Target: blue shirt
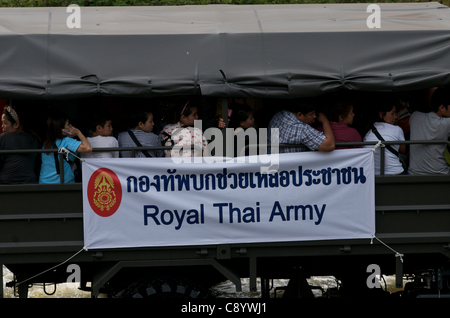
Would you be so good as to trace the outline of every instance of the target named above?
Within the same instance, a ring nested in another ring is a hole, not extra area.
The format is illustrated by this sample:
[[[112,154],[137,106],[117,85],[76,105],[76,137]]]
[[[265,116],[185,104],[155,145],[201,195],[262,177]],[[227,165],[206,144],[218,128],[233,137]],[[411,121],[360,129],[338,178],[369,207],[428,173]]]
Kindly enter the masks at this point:
[[[301,144],[305,146],[293,148],[280,148],[278,153],[299,152],[310,150],[316,150],[322,143],[326,137],[322,132],[320,132],[309,125],[302,122],[291,112],[284,110],[275,114],[269,123],[267,135],[268,137],[268,143],[275,142],[276,135],[271,133],[271,129],[276,128],[278,129],[278,135],[279,143],[292,144]]]
[[[39,179],[39,183],[43,184],[54,183],[60,183],[60,176],[57,172],[55,164],[55,159],[53,153],[42,153],[41,156],[42,159],[40,175]],[[66,137],[61,140],[59,138],[55,143],[58,148],[65,148],[75,153],[82,142],[68,137]],[[64,183],[75,183],[75,178],[70,165],[64,160]],[[69,159],[74,160],[75,158],[71,155],[69,155]],[[58,161],[59,164],[59,158]]]

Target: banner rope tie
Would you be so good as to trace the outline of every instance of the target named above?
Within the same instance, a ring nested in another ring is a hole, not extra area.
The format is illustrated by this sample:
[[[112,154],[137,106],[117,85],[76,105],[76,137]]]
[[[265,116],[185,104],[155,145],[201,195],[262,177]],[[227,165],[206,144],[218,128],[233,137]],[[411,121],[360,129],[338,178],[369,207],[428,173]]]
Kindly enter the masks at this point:
[[[386,247],[395,253],[395,257],[399,257],[401,262],[403,263],[403,257],[404,255],[396,251],[389,246],[374,235],[371,240],[371,243],[369,244],[373,244],[373,239],[375,238],[377,240]]]
[[[32,279],[37,277],[58,267],[66,263],[83,251],[87,251],[87,249],[88,248],[84,247],[83,248],[67,259],[61,263],[58,264],[42,272],[35,275],[20,282],[15,285],[16,287],[25,282]]]
[[[379,140],[377,144],[376,144],[372,150],[375,154],[376,149],[379,147],[384,147],[384,144]]]
[[[85,160],[82,158],[77,156],[76,153],[71,152],[71,151],[64,147],[60,148],[58,148],[58,153],[60,154],[64,154],[68,157],[69,153],[70,154],[79,159],[79,160],[84,162]]]

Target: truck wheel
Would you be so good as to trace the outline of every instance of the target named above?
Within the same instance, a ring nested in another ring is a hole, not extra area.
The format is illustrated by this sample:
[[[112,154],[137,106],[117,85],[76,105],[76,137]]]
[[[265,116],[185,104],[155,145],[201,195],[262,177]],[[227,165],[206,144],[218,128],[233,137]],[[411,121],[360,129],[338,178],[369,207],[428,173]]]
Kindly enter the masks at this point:
[[[161,297],[168,298],[213,298],[212,293],[206,288],[194,284],[186,279],[169,277],[160,277],[158,278],[145,280],[134,283],[122,291],[116,296],[119,298],[157,298]]]

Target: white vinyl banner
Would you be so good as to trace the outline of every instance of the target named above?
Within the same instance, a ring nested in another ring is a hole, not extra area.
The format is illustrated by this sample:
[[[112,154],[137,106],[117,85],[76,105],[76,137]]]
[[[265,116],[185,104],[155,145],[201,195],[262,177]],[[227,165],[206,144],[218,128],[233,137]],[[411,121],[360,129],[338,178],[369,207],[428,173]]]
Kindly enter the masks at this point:
[[[374,173],[373,152],[369,149],[360,148],[334,151],[330,153],[314,152],[279,154],[279,165],[268,173],[264,163],[248,163],[226,162],[176,163],[170,158],[150,158],[86,159],[83,163],[83,198],[85,247],[89,249],[164,246],[297,241],[373,238],[375,231]],[[253,157],[246,157],[247,161]]]

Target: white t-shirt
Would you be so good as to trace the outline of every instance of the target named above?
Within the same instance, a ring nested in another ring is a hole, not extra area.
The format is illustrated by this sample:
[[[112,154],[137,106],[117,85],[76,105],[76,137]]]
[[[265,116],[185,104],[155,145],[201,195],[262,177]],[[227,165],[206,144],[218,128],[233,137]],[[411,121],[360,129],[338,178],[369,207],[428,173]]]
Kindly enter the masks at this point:
[[[393,125],[383,122],[376,122],[373,124],[385,141],[405,141],[403,130],[398,126]],[[384,174],[388,175],[401,174],[404,170],[401,163],[396,155],[392,153],[385,147],[385,167]],[[375,152],[374,156],[375,166],[375,174],[380,176],[380,163],[381,151],[379,146]],[[377,141],[379,140],[371,130],[365,136],[363,141]],[[399,149],[399,145],[391,145],[397,152]],[[373,145],[369,145],[365,148],[373,148]]]
[[[87,138],[93,149],[94,148],[108,148],[119,147],[117,139],[111,136],[97,136],[95,137],[89,137]],[[113,152],[99,152],[83,153],[80,155],[84,158],[119,158],[119,154],[118,150]]]
[[[449,167],[446,162],[445,155],[446,144],[431,144],[427,145],[421,144],[412,144],[410,147],[410,162],[409,173],[412,174],[424,175],[429,174],[449,174]],[[437,114],[432,112],[424,113],[416,111],[411,115],[410,122],[411,133],[410,138],[412,140],[447,140],[450,136],[450,118],[439,117]]]

